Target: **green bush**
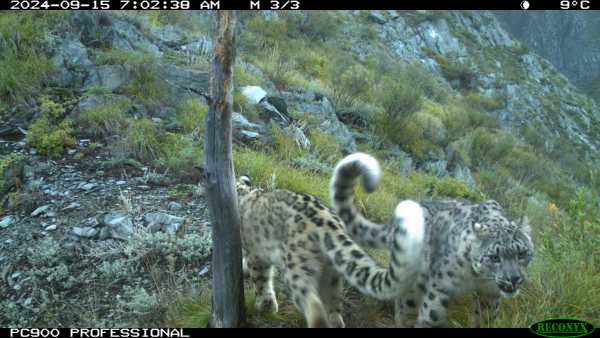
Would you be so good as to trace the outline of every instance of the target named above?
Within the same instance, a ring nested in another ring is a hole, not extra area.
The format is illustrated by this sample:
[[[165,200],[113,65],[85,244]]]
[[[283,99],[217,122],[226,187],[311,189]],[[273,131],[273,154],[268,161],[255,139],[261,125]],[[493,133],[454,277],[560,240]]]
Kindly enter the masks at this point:
[[[55,13],[34,11],[35,12],[8,12],[0,14],[0,97],[2,101],[14,102],[21,101],[25,98],[38,95],[48,77],[54,69],[53,64],[45,54],[46,42],[46,34],[50,31],[59,28],[65,13],[59,12]]]
[[[290,15],[288,18],[291,24],[288,29],[293,31],[290,33],[299,33],[312,40],[315,39],[322,41],[333,39],[337,36],[340,30],[340,23],[337,19],[334,13],[325,11],[307,11],[299,15]]]
[[[265,75],[275,86],[277,90],[280,90],[292,88],[303,88],[307,85],[308,81],[302,74],[295,69],[295,65],[293,59],[281,53],[280,48],[275,47],[266,51],[263,58],[256,61],[256,65],[262,70]]]
[[[188,182],[196,182],[200,177],[200,173],[196,168],[203,163],[203,146],[200,142],[196,142],[189,137],[184,136],[172,133],[165,133],[161,140],[161,153],[154,163],[158,167],[166,170],[173,176]]]
[[[203,99],[191,98],[182,102],[177,108],[177,113],[176,120],[181,127],[184,133],[192,133],[196,132],[204,134],[205,129],[205,117],[209,108],[206,104]]]
[[[303,148],[297,141],[293,134],[287,129],[282,128],[276,124],[271,124],[270,132],[270,136],[273,141],[273,147],[274,155],[279,158],[287,161],[291,160],[295,158],[302,157],[307,151],[307,149]]]
[[[151,63],[155,62],[156,60],[154,56],[146,52],[138,51],[133,51],[115,48],[114,49],[98,50],[95,54],[95,63],[103,65],[139,65]]]
[[[498,130],[491,130],[482,128],[478,128],[472,133],[471,149],[470,156],[476,165],[480,165],[486,163],[495,163],[502,160],[505,157],[509,155],[516,143],[516,141],[511,134]]]
[[[133,68],[133,79],[124,87],[124,93],[131,98],[147,105],[156,105],[167,99],[168,95],[168,91],[166,83],[159,76],[158,67],[154,64],[142,64]]]
[[[147,118],[143,118],[131,121],[130,121],[123,140],[116,145],[115,146],[121,157],[132,157],[143,162],[150,163],[159,158],[162,153],[162,142],[157,125],[151,120]]]
[[[457,81],[460,88],[464,90],[473,90],[476,86],[476,81],[477,77],[473,70],[467,65],[454,60],[449,59],[437,53],[433,55],[434,60],[438,63],[441,72],[444,77],[450,82]]]
[[[347,58],[341,58],[330,63],[332,68],[327,70],[327,76],[331,84],[329,85],[330,91],[329,96],[334,109],[338,112],[354,109],[358,102],[368,100],[374,82],[373,75],[368,69],[351,59]]]
[[[341,157],[342,146],[339,141],[336,137],[332,135],[317,129],[311,130],[309,138],[310,138],[312,150],[316,153],[318,159],[326,162],[332,164],[336,163]]]
[[[465,97],[465,99],[472,108],[482,110],[489,111],[498,109],[502,107],[502,104],[499,99],[494,97],[486,96],[473,92],[469,92]]]
[[[118,131],[126,126],[127,118],[126,114],[131,106],[131,101],[124,99],[118,99],[104,104],[100,104],[93,108],[81,111],[79,118],[80,125],[82,129],[94,135],[108,136],[116,134]]]

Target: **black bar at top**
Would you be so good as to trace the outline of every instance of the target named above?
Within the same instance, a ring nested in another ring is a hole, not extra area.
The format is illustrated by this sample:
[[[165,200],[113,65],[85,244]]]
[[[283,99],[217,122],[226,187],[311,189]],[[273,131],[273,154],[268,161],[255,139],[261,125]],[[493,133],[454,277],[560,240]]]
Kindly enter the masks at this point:
[[[82,10],[147,10],[155,9],[164,10],[180,9],[191,10],[296,10],[516,10],[525,12],[524,7],[528,10],[592,10],[600,0],[0,0],[0,9],[37,10],[59,10],[63,9]]]

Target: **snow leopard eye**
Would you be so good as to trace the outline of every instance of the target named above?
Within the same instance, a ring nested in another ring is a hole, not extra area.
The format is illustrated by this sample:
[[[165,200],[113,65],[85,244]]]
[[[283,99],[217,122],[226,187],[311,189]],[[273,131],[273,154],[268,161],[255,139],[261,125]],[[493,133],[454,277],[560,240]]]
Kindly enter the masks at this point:
[[[497,255],[489,255],[488,258],[494,263],[499,263],[500,261],[500,257]]]
[[[518,254],[518,258],[522,260],[526,258],[527,256],[527,252],[525,251],[519,251]]]

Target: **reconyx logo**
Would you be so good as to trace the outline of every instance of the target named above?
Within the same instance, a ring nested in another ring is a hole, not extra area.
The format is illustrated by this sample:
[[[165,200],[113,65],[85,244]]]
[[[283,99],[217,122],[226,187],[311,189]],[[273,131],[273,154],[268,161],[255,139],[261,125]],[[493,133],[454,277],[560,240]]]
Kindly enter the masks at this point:
[[[533,324],[529,327],[534,333],[541,336],[554,338],[555,337],[579,337],[591,334],[595,328],[592,324],[582,320],[571,318],[551,318]]]

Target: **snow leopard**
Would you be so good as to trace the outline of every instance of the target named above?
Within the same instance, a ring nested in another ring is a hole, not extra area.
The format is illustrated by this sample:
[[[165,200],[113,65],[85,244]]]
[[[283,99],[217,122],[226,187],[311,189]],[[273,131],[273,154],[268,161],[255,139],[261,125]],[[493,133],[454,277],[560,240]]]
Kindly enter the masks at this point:
[[[526,216],[515,222],[507,217],[503,209],[497,201],[489,200],[479,203],[460,200],[433,200],[419,202],[425,218],[425,234],[424,247],[416,263],[420,270],[415,280],[407,279],[412,285],[397,289],[402,291],[396,296],[394,304],[395,320],[399,326],[407,326],[409,316],[417,315],[416,327],[436,327],[444,325],[447,320],[447,310],[450,299],[468,293],[475,293],[471,326],[480,327],[482,319],[487,319],[491,325],[498,313],[500,299],[515,297],[526,279],[528,266],[534,255],[534,247],[530,226]],[[377,160],[368,154],[356,153],[345,157],[335,168],[331,181],[331,199],[333,208],[340,216],[352,238],[361,244],[370,247],[389,248],[391,226],[372,222],[359,213],[353,199],[354,187],[358,178],[368,178],[372,188],[380,178],[381,172]]]
[[[274,268],[282,272],[292,300],[296,307],[304,316],[308,327],[346,327],[342,315],[343,279],[363,294],[380,299],[391,299],[398,293],[397,286],[407,284],[406,279],[416,275],[416,258],[421,255],[424,232],[422,209],[412,202],[406,201],[399,205],[400,212],[394,216],[396,226],[390,226],[391,262],[387,268],[381,267],[358,245],[346,233],[345,226],[340,217],[315,196],[281,189],[268,192],[253,186],[247,175],[237,179],[244,263],[256,291],[256,305],[259,310],[277,312],[278,308],[273,282]]]

